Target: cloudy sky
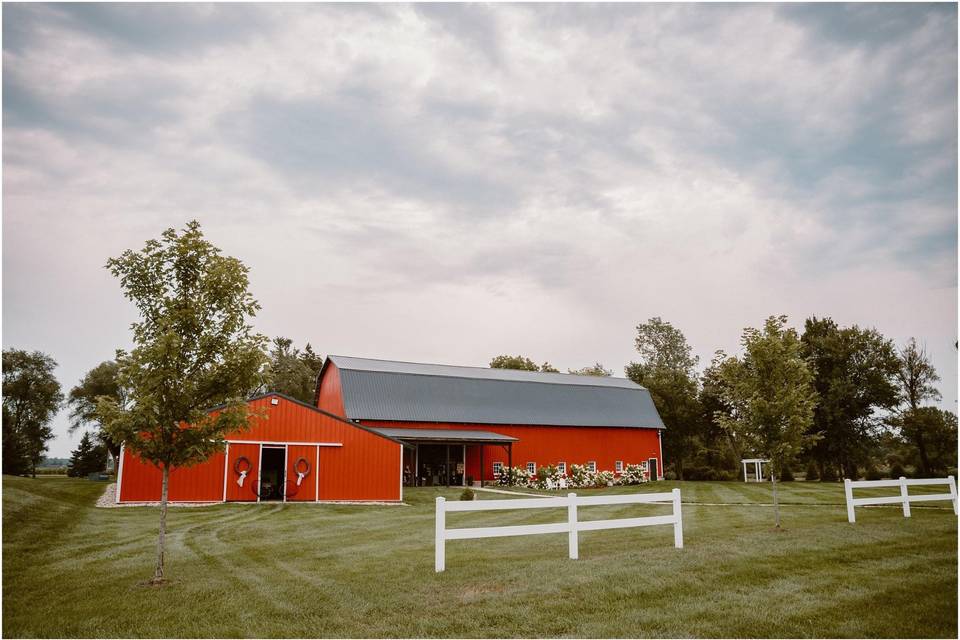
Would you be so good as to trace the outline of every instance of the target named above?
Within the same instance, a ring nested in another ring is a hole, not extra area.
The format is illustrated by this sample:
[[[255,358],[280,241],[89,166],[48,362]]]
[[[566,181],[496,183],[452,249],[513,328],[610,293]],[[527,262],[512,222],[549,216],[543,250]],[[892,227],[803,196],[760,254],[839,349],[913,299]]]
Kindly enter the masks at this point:
[[[741,329],[785,312],[798,327],[810,314],[876,328],[900,344],[912,335],[925,342],[943,379],[944,407],[957,410],[957,15],[956,5],[522,5],[294,5],[5,5],[3,9],[3,346],[45,350],[59,362],[58,376],[66,388],[128,341],[133,310],[103,266],[107,259],[195,216],[213,242],[250,265],[260,331],[312,343],[318,352],[482,366],[498,353],[521,353],[566,369],[599,361],[622,376],[638,322],[660,315],[682,329],[704,362],[719,348],[736,352]],[[76,445],[61,414],[50,454],[64,456]]]

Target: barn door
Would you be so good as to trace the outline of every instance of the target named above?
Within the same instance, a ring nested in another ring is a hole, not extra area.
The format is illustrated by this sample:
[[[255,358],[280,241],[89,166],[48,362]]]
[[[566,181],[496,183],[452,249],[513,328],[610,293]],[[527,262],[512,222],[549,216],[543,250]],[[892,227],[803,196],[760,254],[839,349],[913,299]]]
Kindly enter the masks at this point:
[[[257,502],[257,493],[260,457],[260,444],[240,444],[230,443],[228,450],[228,458],[225,471],[226,501]]]
[[[656,481],[659,479],[658,460],[657,458],[649,458],[648,462],[649,478],[652,481]]]
[[[287,445],[286,496],[286,501],[316,501],[316,496],[318,472],[318,445]]]

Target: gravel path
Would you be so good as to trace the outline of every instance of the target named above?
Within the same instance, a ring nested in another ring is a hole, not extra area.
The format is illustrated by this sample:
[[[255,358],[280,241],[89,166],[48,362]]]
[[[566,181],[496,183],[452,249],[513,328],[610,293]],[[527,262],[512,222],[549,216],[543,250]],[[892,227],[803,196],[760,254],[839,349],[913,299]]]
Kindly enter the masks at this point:
[[[137,507],[148,506],[159,506],[160,502],[146,502],[126,503],[120,504],[116,503],[116,483],[109,483],[105,488],[104,492],[97,501],[96,507],[103,508]],[[200,507],[213,505],[219,503],[211,502],[199,502],[197,503],[168,503],[168,507]]]

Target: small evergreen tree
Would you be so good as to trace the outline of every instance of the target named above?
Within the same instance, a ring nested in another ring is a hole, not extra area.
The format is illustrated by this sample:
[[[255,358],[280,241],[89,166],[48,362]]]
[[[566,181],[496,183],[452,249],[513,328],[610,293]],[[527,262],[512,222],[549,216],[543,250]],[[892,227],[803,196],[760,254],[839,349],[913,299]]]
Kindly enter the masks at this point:
[[[91,473],[102,471],[105,467],[107,454],[106,447],[95,443],[89,432],[85,432],[81,439],[77,449],[72,452],[68,465],[67,475],[73,477],[84,477]]]

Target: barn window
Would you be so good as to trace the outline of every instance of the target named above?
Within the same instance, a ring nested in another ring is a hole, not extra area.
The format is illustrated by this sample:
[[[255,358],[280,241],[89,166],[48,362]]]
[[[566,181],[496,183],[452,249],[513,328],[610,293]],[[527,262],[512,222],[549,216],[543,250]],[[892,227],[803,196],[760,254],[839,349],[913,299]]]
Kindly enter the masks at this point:
[[[588,461],[586,464],[587,470],[592,473],[595,473],[597,469],[597,466],[595,461]]]
[[[526,466],[528,472],[532,474],[536,474],[536,463],[534,462],[528,462]]]
[[[562,461],[557,464],[557,468],[558,472],[564,475],[566,475],[566,462]]]
[[[503,463],[498,461],[497,462],[493,462],[492,469],[493,467],[493,472],[494,476],[499,476],[502,472]]]
[[[615,463],[615,472],[619,474],[620,473],[622,473],[623,469],[623,461],[617,460]]]

